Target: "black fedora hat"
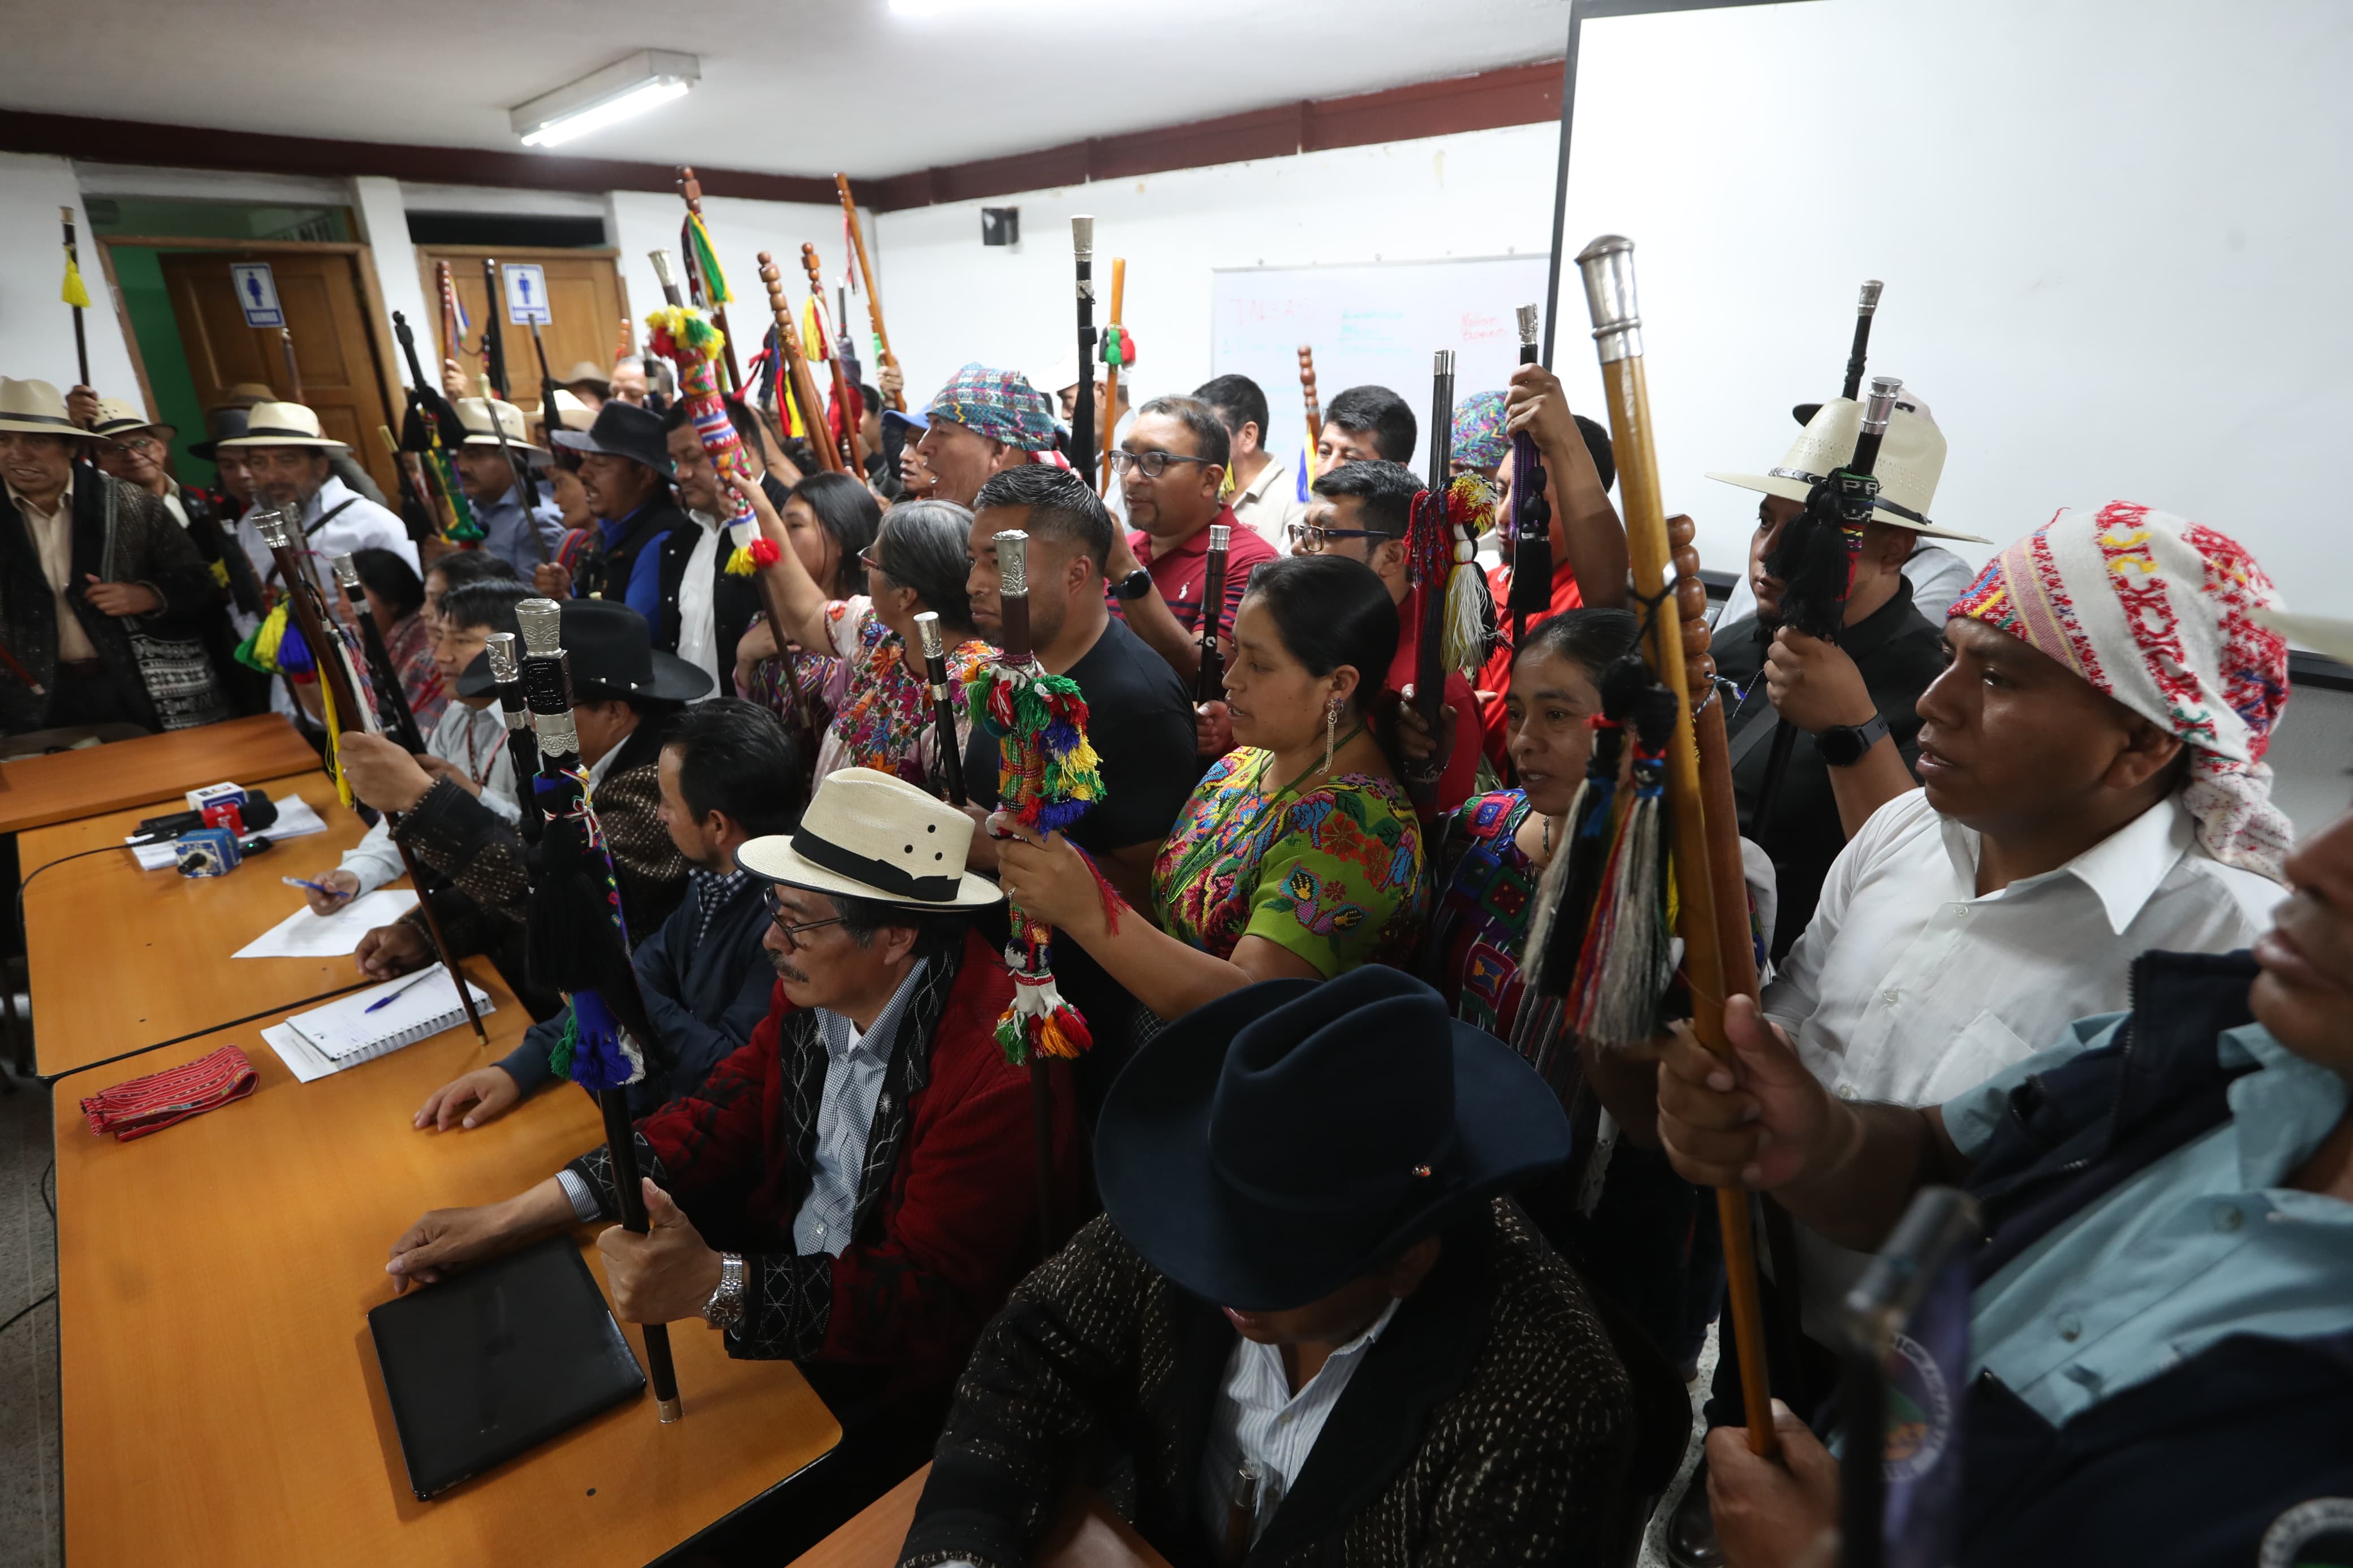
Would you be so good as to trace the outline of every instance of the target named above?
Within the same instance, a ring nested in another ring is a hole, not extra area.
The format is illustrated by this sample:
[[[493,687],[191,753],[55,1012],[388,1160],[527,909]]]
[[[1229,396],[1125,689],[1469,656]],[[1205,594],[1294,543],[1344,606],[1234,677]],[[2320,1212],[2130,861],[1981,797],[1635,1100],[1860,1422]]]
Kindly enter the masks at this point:
[[[246,406],[223,406],[206,409],[205,415],[208,433],[206,440],[191,444],[185,448],[189,455],[204,461],[216,461],[220,441],[245,437],[249,426],[249,409]]]
[[[701,699],[713,690],[713,675],[673,654],[652,648],[648,623],[639,613],[620,602],[587,598],[565,601],[561,607],[560,632],[574,689],[598,689],[607,693],[683,702]],[[495,689],[486,654],[478,656],[459,677],[457,692],[462,697],[485,697]]]
[[[1496,1037],[1451,1017],[1438,992],[1398,970],[1370,963],[1327,983],[1282,979],[1252,985],[1185,1015],[1151,1041],[1116,1079],[1102,1111],[1096,1142],[1098,1186],[1112,1223],[1145,1260],[1182,1288],[1214,1303],[1247,1311],[1289,1310],[1325,1297],[1468,1213],[1500,1191],[1569,1158],[1570,1127],[1554,1092],[1519,1056]]]
[[[669,478],[673,472],[661,416],[620,401],[608,401],[599,407],[588,431],[559,429],[548,432],[554,444],[580,452],[607,454],[637,461]]]

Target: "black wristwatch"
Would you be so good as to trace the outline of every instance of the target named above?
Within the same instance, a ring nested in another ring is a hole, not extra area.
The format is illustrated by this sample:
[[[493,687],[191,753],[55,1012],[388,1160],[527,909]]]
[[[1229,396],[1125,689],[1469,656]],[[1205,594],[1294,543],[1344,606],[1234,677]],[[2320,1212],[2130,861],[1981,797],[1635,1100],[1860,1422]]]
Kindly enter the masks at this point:
[[[1823,731],[1817,737],[1818,749],[1825,763],[1833,767],[1848,767],[1858,763],[1880,740],[1890,733],[1890,728],[1883,716],[1875,713],[1866,723],[1859,726],[1833,726]]]
[[[1138,600],[1150,592],[1154,584],[1148,571],[1140,566],[1112,584],[1110,590],[1114,597],[1124,601]]]

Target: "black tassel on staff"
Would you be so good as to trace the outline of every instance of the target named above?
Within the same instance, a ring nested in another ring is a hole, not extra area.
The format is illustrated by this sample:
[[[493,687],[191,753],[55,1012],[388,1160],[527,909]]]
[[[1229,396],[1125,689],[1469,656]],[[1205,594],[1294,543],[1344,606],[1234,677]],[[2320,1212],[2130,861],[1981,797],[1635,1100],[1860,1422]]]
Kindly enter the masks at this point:
[[[1803,511],[1786,525],[1765,563],[1767,573],[1782,581],[1779,625],[1834,644],[1840,640],[1863,528],[1871,520],[1879,489],[1873,472],[1902,382],[1896,378],[1874,377],[1852,461],[1812,485]],[[1778,717],[1752,821],[1761,832],[1778,794],[1799,731]]]
[[[1092,273],[1094,218],[1082,214],[1071,218],[1074,250],[1079,371],[1078,395],[1072,417],[1071,451],[1074,469],[1092,483],[1093,476],[1087,459],[1096,449],[1092,370],[1098,332],[1093,321],[1094,289]]]
[[[507,731],[506,742],[520,809],[518,829],[527,845],[537,845],[543,820],[534,790],[529,786],[540,771],[541,761],[522,681],[518,641],[514,633],[491,633],[486,640],[486,656]]]
[[[1534,438],[1525,429],[1513,434],[1513,552],[1509,605],[1512,646],[1515,650],[1521,646],[1528,616],[1542,616],[1550,611],[1553,566],[1550,541],[1551,507],[1547,493],[1547,477]],[[1538,363],[1540,308],[1534,304],[1517,307],[1520,364]]]
[[[590,851],[568,806],[577,800],[582,766],[566,656],[562,646],[560,605],[537,597],[516,605],[524,649],[520,678],[532,714],[541,763],[537,780],[552,801],[535,860],[526,934],[528,964],[535,981],[568,995],[581,1044],[575,1048],[574,1077],[581,1077],[582,1055],[589,1051],[587,1017],[607,1010],[644,1053],[658,1048],[633,968],[588,863]],[[625,1081],[591,1084],[606,1125],[607,1152],[624,1227],[641,1236],[649,1229]],[[666,1323],[642,1324],[649,1375],[662,1424],[676,1422],[682,1413]]]
[[[956,696],[945,666],[945,650],[936,612],[919,612],[915,618],[925,664],[928,693],[932,703],[939,761],[937,772],[944,800],[959,808],[967,805],[955,719]]]

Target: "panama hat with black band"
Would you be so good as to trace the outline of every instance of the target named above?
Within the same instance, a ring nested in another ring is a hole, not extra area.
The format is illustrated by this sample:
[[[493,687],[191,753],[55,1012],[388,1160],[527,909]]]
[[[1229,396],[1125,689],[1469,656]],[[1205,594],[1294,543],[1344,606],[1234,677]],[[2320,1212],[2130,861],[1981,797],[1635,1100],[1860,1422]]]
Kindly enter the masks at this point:
[[[558,446],[581,453],[607,455],[637,461],[666,478],[674,473],[660,415],[627,403],[611,400],[602,405],[586,432],[558,428],[548,433],[551,440]]]
[[[1880,493],[1872,521],[1912,530],[1923,536],[1990,544],[1993,541],[1934,523],[1929,511],[1947,454],[1945,437],[1925,409],[1897,403],[1873,469]],[[1815,406],[1805,427],[1780,463],[1764,474],[1710,471],[1706,478],[1803,504],[1822,478],[1852,458],[1860,430],[1862,407],[1853,399],[1837,398]]]
[[[167,444],[176,437],[177,429],[174,426],[147,417],[143,411],[121,400],[108,398],[100,400],[98,416],[91,428],[93,434],[112,440],[141,431],[153,432],[158,441]]]
[[[638,612],[619,602],[591,598],[565,601],[560,607],[560,635],[575,694],[582,699],[617,698],[689,703],[710,694],[715,684],[712,673],[677,656],[653,647],[647,621]],[[468,698],[491,696],[496,689],[486,655],[478,656],[459,679],[458,695]]]
[[[0,432],[51,435],[64,438],[100,441],[107,438],[74,424],[69,416],[64,399],[52,384],[36,380],[16,380],[0,376]]]
[[[1444,1000],[1426,984],[1386,965],[1367,964],[1327,982],[1282,979],[1245,987],[1173,1021],[1139,1051],[1108,1091],[1095,1136],[1097,1185],[1112,1225],[1145,1261],[1187,1292],[1242,1312],[1286,1311],[1317,1301],[1379,1268],[1420,1240],[1470,1217],[1493,1196],[1569,1159],[1571,1131],[1557,1098],[1525,1061],[1497,1037],[1451,1017]]]
[[[332,453],[349,451],[348,445],[323,436],[318,414],[303,405],[283,402],[267,402],[255,405],[248,411],[246,429],[242,435],[216,442],[216,449],[252,448],[267,447],[296,447]]]
[[[822,893],[880,901],[902,909],[949,912],[987,907],[1005,897],[996,883],[965,869],[974,823],[965,813],[897,777],[860,766],[839,769],[820,781],[794,833],[750,838],[736,852],[737,866],[767,881]]]

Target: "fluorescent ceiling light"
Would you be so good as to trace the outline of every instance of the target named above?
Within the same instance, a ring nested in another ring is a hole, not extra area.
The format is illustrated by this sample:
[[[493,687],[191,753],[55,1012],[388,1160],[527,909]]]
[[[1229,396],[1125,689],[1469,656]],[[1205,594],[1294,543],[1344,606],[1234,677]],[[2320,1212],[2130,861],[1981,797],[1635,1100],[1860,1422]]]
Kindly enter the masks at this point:
[[[700,76],[699,59],[693,55],[660,50],[643,50],[576,81],[510,110],[511,126],[527,146],[543,147],[558,145],[685,95]]]

